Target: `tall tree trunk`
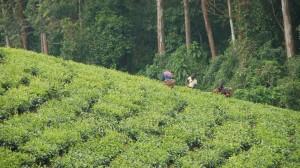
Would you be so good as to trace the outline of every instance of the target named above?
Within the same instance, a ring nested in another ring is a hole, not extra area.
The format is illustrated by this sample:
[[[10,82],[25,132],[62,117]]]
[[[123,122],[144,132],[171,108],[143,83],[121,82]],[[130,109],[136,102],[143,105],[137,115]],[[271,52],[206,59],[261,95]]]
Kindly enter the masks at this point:
[[[47,33],[43,32],[40,34],[41,38],[40,36],[41,40],[41,52],[45,54],[48,54],[48,46],[46,34]]]
[[[78,0],[78,17],[80,26],[80,30],[82,30],[82,22],[81,9],[81,0]]]
[[[22,46],[24,49],[28,49],[28,41],[27,28],[24,12],[24,7],[25,3],[24,0],[20,0],[16,1],[18,2],[18,17],[21,28],[21,40]]]
[[[185,28],[186,42],[186,46],[188,49],[191,44],[191,32],[190,23],[189,8],[189,0],[183,0],[184,6],[185,23]]]
[[[291,20],[289,6],[288,0],[281,0],[282,8],[283,17],[284,25],[285,42],[287,53],[287,57],[289,58],[294,56],[295,54],[295,49],[293,37],[292,30]]]
[[[6,26],[4,26],[5,40],[5,46],[9,48],[10,46],[9,36],[8,35]],[[4,1],[2,0],[1,3],[1,5],[2,17],[5,18],[7,17],[5,10],[4,3]]]
[[[44,50],[44,53],[47,54],[48,54],[48,45],[46,33],[43,32],[43,39],[44,43],[43,41],[44,48],[43,46]]]
[[[163,16],[164,18],[163,9],[163,0],[157,0],[157,31],[158,47],[158,53],[160,54],[164,54],[165,52],[165,44],[164,39],[165,41],[164,26],[164,20]]]
[[[231,0],[227,0],[228,10],[230,24],[231,32],[232,43],[234,44],[235,42],[235,35],[233,23],[232,16],[231,4]]]
[[[43,36],[41,32],[40,34],[40,41],[41,53],[44,53],[44,43],[43,45],[44,40],[43,42]]]
[[[205,23],[205,27],[207,32],[209,44],[211,52],[212,58],[212,59],[216,58],[217,53],[214,41],[213,34],[210,22],[209,23],[208,10],[208,4],[207,0],[201,0],[201,6],[202,10]]]
[[[10,43],[8,35],[5,35],[5,44],[7,45],[5,45],[8,49],[10,47]]]

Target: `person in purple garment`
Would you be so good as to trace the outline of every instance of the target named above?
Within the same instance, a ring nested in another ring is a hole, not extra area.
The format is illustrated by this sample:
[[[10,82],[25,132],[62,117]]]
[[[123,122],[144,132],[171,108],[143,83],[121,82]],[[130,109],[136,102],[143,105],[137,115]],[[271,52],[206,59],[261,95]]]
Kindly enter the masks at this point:
[[[175,84],[175,79],[174,81],[173,76],[172,72],[171,72],[168,70],[167,70],[163,72],[163,78],[165,85],[166,85],[171,88],[173,88]]]

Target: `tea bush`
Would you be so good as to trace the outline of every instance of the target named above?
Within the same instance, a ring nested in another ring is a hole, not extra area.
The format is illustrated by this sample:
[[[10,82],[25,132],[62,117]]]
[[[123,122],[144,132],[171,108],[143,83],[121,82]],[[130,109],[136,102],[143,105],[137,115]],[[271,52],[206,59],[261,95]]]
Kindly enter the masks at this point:
[[[285,107],[294,104],[298,101],[297,81],[294,77],[298,75],[298,66],[291,63],[283,68],[289,69],[290,77],[294,83],[273,79],[269,70],[277,66],[275,62],[265,62],[257,72],[261,74],[262,79],[250,79],[262,84],[261,88],[254,89],[249,92],[242,89],[235,94],[247,100],[252,99],[258,103],[252,103],[183,87],[176,86],[172,90],[159,82],[142,77],[129,75],[125,73],[93,66],[89,66],[17,49],[3,49],[6,61],[0,64],[0,81],[1,85],[0,94],[0,110],[1,114],[0,131],[0,167],[296,167],[300,164],[299,157],[299,126],[300,119],[298,112],[261,104],[257,102],[280,103]],[[216,69],[226,69],[227,65],[215,65]],[[295,99],[286,99],[285,94],[293,95]],[[267,89],[263,85],[271,85]]]
[[[5,59],[5,54],[1,49],[0,52],[0,64],[3,63],[4,63]]]

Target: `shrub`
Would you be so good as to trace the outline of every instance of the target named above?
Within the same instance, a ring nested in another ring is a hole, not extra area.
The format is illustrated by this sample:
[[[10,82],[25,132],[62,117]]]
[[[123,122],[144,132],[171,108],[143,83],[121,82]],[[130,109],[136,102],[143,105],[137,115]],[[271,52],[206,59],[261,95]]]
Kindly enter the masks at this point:
[[[244,89],[237,89],[234,94],[234,97],[244,100],[250,101],[258,103],[266,103],[274,105],[278,105],[278,104],[280,101],[282,95],[275,89],[267,88],[263,86],[258,86],[254,88]]]
[[[236,167],[258,167],[256,166],[265,167],[279,167],[281,166],[279,160],[282,159],[280,155],[280,154],[273,152],[275,151],[271,148],[267,148],[263,146],[256,146],[248,152],[244,153],[240,154],[242,155],[237,155],[230,158],[229,159],[223,167],[227,168]]]
[[[281,68],[279,64],[275,61],[264,61],[259,64],[261,64],[256,70],[256,75],[258,79],[260,85],[262,85],[266,87],[273,87],[277,85],[276,81],[280,78],[281,72]]]
[[[98,167],[104,167],[109,166],[112,159],[121,152],[124,151],[124,147],[126,142],[128,141],[126,137],[125,136],[115,132],[111,131],[109,131],[106,136],[100,139],[96,138],[93,138],[84,143],[79,143],[72,148],[63,158],[56,159],[55,162],[55,166],[67,166],[80,167],[84,167],[87,165]]]
[[[58,128],[48,129],[46,129],[40,137],[33,138],[32,140],[28,142],[23,146],[22,145],[21,151],[23,151],[31,154],[35,157],[37,165],[38,164],[45,165],[49,164],[51,158],[55,156],[63,153],[67,151],[70,146],[81,139],[80,134],[76,131],[71,130],[72,126],[66,125],[65,125]]]
[[[5,54],[1,49],[0,52],[0,64],[5,62]]]
[[[296,56],[292,58],[291,58],[288,60],[287,61],[285,65],[285,66],[287,70],[287,75],[293,79],[300,79],[300,56],[298,56],[300,55]]]
[[[274,48],[271,41],[265,42],[260,46],[253,41],[246,39],[245,40],[239,41],[236,46],[231,46],[226,50],[224,54],[215,59],[209,66],[208,70],[205,74],[202,85],[204,89],[210,90],[220,85],[221,81],[226,83],[224,85],[231,87],[235,90],[235,97],[238,98],[259,103],[264,103],[284,107],[292,107],[291,105],[287,106],[287,97],[294,96],[291,99],[295,100],[295,96],[287,93],[287,86],[277,87],[279,86],[278,82],[286,76],[289,76],[289,81],[294,80],[298,80],[300,77],[300,72],[299,63],[300,59],[296,57],[286,61],[283,48]],[[294,103],[298,104],[294,101],[289,101]]]
[[[4,95],[4,94],[6,91],[4,88],[0,87],[0,96]]]
[[[7,81],[1,84],[1,88],[2,88],[6,91],[10,89],[13,85],[10,81]]]
[[[30,82],[30,79],[26,76],[25,76],[21,78],[20,83],[21,84],[26,85],[24,86],[29,86]]]
[[[32,166],[32,165],[34,161],[33,157],[27,154],[18,152],[13,152],[8,149],[1,147],[0,148],[0,163],[1,167],[5,168],[20,167],[28,167]]]
[[[280,81],[280,85],[276,88],[278,90],[280,94],[280,100],[279,105],[283,107],[290,108],[296,110],[300,110],[300,80],[294,80],[290,78],[285,78]]]
[[[19,56],[14,54],[9,58],[21,62],[27,62],[13,78],[18,82],[23,75],[22,69],[37,67],[43,72],[35,78],[27,74],[31,80],[29,86],[20,85],[7,91],[0,99],[0,118],[5,117],[1,122],[0,131],[0,162],[2,167],[127,167],[252,167],[259,165],[266,167],[279,167],[283,165],[299,165],[299,145],[297,141],[299,134],[298,122],[300,118],[297,112],[264,105],[256,104],[197,91],[183,87],[167,88],[158,82],[141,77],[137,77],[97,67],[84,65],[71,62],[65,62],[68,66],[62,67],[61,60],[49,57]],[[293,77],[289,76],[282,81],[276,80],[277,87],[249,87],[236,92],[247,99],[272,103],[282,103],[282,107],[299,103],[289,99],[285,99],[286,95],[293,96],[297,101],[299,81]],[[67,84],[63,81],[70,74],[76,74],[76,78],[72,78],[71,83]],[[36,109],[35,112],[16,115],[18,107],[21,111]],[[219,67],[225,71],[229,64],[224,64]],[[252,75],[248,78],[255,77],[254,81],[259,83],[259,78]],[[11,73],[5,73],[1,79],[5,79]],[[20,51],[15,49],[5,49],[9,51]],[[14,68],[16,64],[6,65]],[[272,62],[270,68],[277,64]]]
[[[269,42],[265,42],[262,46],[258,46],[256,57],[257,59],[262,60],[274,61],[280,63],[285,62],[286,57],[285,54],[284,49],[280,47],[276,48],[272,46],[272,41],[267,41]]]
[[[210,89],[214,88],[216,86],[215,84],[216,78],[216,74],[219,70],[222,64],[225,60],[225,58],[224,56],[220,56],[213,60],[212,61],[203,77],[202,83],[200,84],[201,86],[201,88]]]
[[[33,76],[37,76],[41,73],[40,72],[39,68],[35,67],[30,67],[32,68],[24,69],[24,72],[31,74]]]
[[[215,82],[211,84],[211,85],[215,87],[219,86],[219,83],[222,81],[226,83],[227,83],[231,80],[233,76],[236,72],[239,64],[237,55],[235,55],[235,53],[234,49],[229,48],[225,53],[226,54],[219,56],[224,58],[221,58],[222,62],[219,66],[219,68],[217,72],[215,72]]]
[[[199,82],[203,79],[199,77],[204,76],[208,62],[208,54],[203,50],[199,44],[195,43],[193,43],[188,50],[187,48],[186,50],[186,46],[184,45],[178,48],[175,52],[171,53],[168,53],[164,55],[156,56],[156,57],[153,64],[149,66],[149,64],[146,69],[143,73],[152,78],[161,79],[161,75],[163,71],[167,69],[171,70],[174,74],[176,81],[177,84],[184,85],[187,78],[187,77],[193,73],[196,74],[196,78],[197,78]]]

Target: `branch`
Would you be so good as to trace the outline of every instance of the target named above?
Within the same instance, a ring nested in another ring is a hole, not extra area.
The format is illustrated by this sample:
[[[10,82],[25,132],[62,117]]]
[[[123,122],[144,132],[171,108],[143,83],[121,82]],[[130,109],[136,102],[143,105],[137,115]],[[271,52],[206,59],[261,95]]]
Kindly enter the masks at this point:
[[[274,7],[273,0],[269,0],[269,1],[271,4],[272,9],[272,13],[276,22],[279,26],[282,31],[283,33],[284,31],[283,27],[280,23],[280,22],[276,16],[275,10]]]

